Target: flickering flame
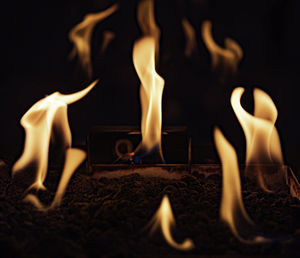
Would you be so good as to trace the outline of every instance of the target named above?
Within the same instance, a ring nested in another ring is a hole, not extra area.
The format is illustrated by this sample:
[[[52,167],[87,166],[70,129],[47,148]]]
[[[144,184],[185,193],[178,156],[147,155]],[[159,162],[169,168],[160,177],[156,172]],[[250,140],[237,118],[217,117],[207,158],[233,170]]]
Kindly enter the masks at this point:
[[[153,217],[150,223],[150,225],[152,225],[151,233],[152,233],[160,227],[164,237],[169,245],[177,249],[186,251],[191,249],[194,248],[194,244],[192,240],[188,238],[184,240],[184,242],[180,244],[177,243],[173,238],[171,232],[171,227],[175,225],[175,220],[169,199],[167,195],[165,195],[162,200],[161,204],[159,208]]]
[[[190,23],[186,18],[183,18],[182,21],[182,26],[184,31],[186,42],[185,49],[184,53],[186,57],[191,57],[192,54],[197,51],[197,44],[195,31],[191,24]]]
[[[66,150],[66,155],[64,167],[60,181],[53,201],[49,207],[45,207],[36,196],[32,194],[28,194],[25,198],[24,201],[29,202],[35,206],[38,209],[42,211],[47,211],[56,207],[60,206],[63,197],[67,186],[73,174],[79,165],[83,162],[86,157],[86,153],[82,150],[74,148],[70,148]]]
[[[241,105],[241,98],[244,92],[244,88],[238,87],[233,92],[231,98],[231,105],[244,131],[246,139],[246,165],[255,164],[283,164],[283,160],[279,135],[276,129],[275,124],[277,117],[277,109],[270,96],[260,89],[254,88],[254,115],[249,114]]]
[[[104,31],[103,34],[103,42],[101,48],[101,53],[104,53],[111,42],[115,37],[115,33],[114,33],[111,31]]]
[[[21,125],[24,127],[26,135],[23,153],[13,167],[12,170],[13,175],[18,172],[32,165],[36,165],[36,177],[34,183],[28,188],[45,189],[44,182],[47,173],[48,163],[48,155],[51,135],[54,128],[61,135],[63,143],[63,148],[67,149],[71,147],[71,133],[68,121],[67,112],[67,105],[77,101],[84,97],[95,86],[98,81],[96,81],[83,90],[73,94],[65,95],[56,92],[35,103],[24,115],[21,119]]]
[[[246,211],[242,200],[240,179],[237,155],[233,147],[224,136],[221,131],[217,128],[215,128],[214,133],[214,139],[217,151],[221,161],[222,167],[222,196],[220,210],[220,216],[223,221],[228,224],[233,234],[241,241],[247,243],[264,242],[268,240],[263,237],[259,236],[255,236],[249,240],[242,237],[240,233],[241,228],[245,228],[249,229],[253,228],[254,224],[248,215]]]
[[[97,23],[98,23],[112,14],[118,9],[118,5],[116,4],[103,11],[96,13],[89,14],[84,17],[83,21],[78,24],[74,27],[73,27],[69,33],[69,37],[70,41],[74,43],[74,47],[70,55],[70,58],[75,58],[76,55],[78,55],[79,61],[83,70],[87,73],[89,79],[92,75],[91,52],[90,43],[92,36],[93,30]]]
[[[155,19],[154,6],[154,1],[152,0],[141,0],[138,5],[137,10],[137,17],[138,23],[144,36],[146,36],[153,37],[155,41],[155,55],[156,61],[158,61],[159,49],[160,30],[156,23]]]
[[[161,138],[162,116],[162,97],[164,85],[164,79],[158,75],[155,70],[155,39],[152,37],[145,37],[135,42],[133,50],[133,62],[136,70],[141,82],[140,94],[142,113],[141,125],[142,141],[137,150],[141,149],[149,152],[157,147],[163,161],[163,158],[161,148]]]
[[[228,38],[225,39],[225,48],[220,47],[215,41],[212,35],[212,25],[211,21],[205,20],[202,25],[202,37],[207,48],[210,53],[211,57],[212,67],[214,69],[221,69],[225,77],[228,73],[235,74],[237,71],[239,63],[243,56],[243,52],[241,48],[237,42],[232,39]]]

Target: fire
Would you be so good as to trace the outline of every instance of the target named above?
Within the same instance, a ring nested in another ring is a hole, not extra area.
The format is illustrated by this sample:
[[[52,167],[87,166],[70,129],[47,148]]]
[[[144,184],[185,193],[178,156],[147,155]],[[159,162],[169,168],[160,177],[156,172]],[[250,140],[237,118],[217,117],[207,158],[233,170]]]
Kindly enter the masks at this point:
[[[73,94],[65,95],[56,92],[35,103],[25,114],[21,119],[21,125],[24,127],[26,135],[23,153],[14,165],[12,169],[13,175],[18,172],[27,168],[32,165],[36,165],[36,175],[35,182],[28,188],[45,189],[44,182],[46,177],[48,166],[48,156],[50,141],[53,129],[56,129],[61,136],[63,141],[63,148],[67,150],[67,149],[71,148],[71,133],[68,121],[67,112],[67,105],[79,100],[91,91],[98,81],[96,81],[83,90]]]
[[[149,225],[153,224],[152,225],[151,233],[153,233],[156,229],[160,227],[164,237],[170,246],[180,250],[186,250],[184,251],[190,250],[194,248],[194,244],[192,240],[188,238],[189,239],[185,239],[183,243],[179,244],[173,239],[171,232],[171,226],[175,225],[175,221],[171,206],[169,199],[167,195],[165,195],[162,200],[161,204],[159,208],[153,217]]]
[[[222,186],[222,196],[220,210],[220,216],[223,221],[227,223],[231,230],[234,235],[241,241],[247,243],[255,243],[269,241],[263,237],[259,236],[255,236],[249,240],[242,237],[240,233],[241,229],[249,230],[251,231],[254,226],[254,224],[248,215],[245,209],[242,199],[241,190],[241,186],[237,156],[235,150],[222,133],[219,128],[215,128],[214,133],[214,139],[216,146],[217,151],[221,161],[222,167],[222,173],[223,177]],[[246,236],[249,236],[249,232],[247,232]]]
[[[104,31],[103,34],[103,42],[101,48],[101,53],[104,53],[112,40],[115,38],[115,33],[114,33],[111,31]]]
[[[133,50],[133,62],[138,75],[141,81],[140,94],[142,113],[141,129],[142,137],[142,141],[136,151],[141,149],[148,152],[157,148],[163,161],[163,157],[161,147],[161,138],[162,116],[162,97],[164,85],[164,81],[162,77],[157,74],[155,70],[155,39],[152,37],[143,37],[143,38],[135,42]]]
[[[190,23],[186,18],[183,18],[182,21],[182,26],[184,31],[186,42],[185,49],[184,53],[186,57],[191,57],[192,54],[197,51],[197,44],[195,31],[191,24]]]
[[[229,74],[236,74],[239,63],[243,56],[243,52],[241,48],[237,42],[230,38],[226,38],[224,42],[225,44],[225,48],[220,47],[214,40],[212,34],[212,25],[211,21],[205,20],[202,25],[202,36],[205,44],[207,48],[210,53],[212,62],[212,68],[215,70],[219,69],[223,76],[227,76]]]
[[[83,162],[86,157],[86,153],[83,151],[79,149],[74,148],[70,148],[66,150],[66,155],[64,167],[60,181],[53,201],[49,207],[45,207],[39,200],[36,196],[32,194],[28,194],[25,198],[24,201],[32,203],[36,208],[42,211],[47,211],[56,207],[60,206],[62,199],[69,181],[75,171],[79,165]]]
[[[87,74],[90,79],[92,75],[91,52],[90,43],[93,31],[97,23],[98,23],[112,14],[118,9],[118,5],[116,4],[105,10],[97,13],[89,14],[85,16],[82,22],[73,27],[69,33],[69,37],[70,41],[74,43],[74,47],[70,55],[70,58],[75,58],[76,55],[78,55],[79,61],[83,69]]]
[[[254,88],[254,115],[249,114],[241,105],[241,98],[244,92],[244,88],[238,87],[232,92],[231,103],[233,109],[244,131],[246,139],[246,165],[257,164],[283,164],[283,160],[279,136],[275,126],[275,124],[277,117],[277,110],[275,105],[270,96],[260,89]]]
[[[160,30],[156,23],[155,19],[154,8],[154,1],[152,0],[141,0],[138,5],[137,10],[137,17],[138,23],[143,34],[145,36],[153,37],[155,41],[155,55],[156,61],[158,61],[159,49]]]

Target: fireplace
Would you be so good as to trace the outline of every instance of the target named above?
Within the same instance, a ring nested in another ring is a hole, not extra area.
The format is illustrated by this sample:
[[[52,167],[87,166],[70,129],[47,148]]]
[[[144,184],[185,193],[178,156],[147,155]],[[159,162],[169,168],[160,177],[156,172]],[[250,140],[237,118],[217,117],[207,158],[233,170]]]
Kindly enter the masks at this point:
[[[266,3],[247,1],[243,3],[202,0],[176,1],[137,0],[129,1],[98,1],[85,2],[5,4],[6,13],[11,14],[5,27],[5,72],[4,76],[0,157],[0,187],[1,215],[0,246],[2,252],[11,256],[102,256],[213,255],[299,255],[300,176],[299,171],[299,125],[294,105],[297,101],[295,91],[298,48],[293,46],[297,40],[295,29],[299,3],[273,1]]]

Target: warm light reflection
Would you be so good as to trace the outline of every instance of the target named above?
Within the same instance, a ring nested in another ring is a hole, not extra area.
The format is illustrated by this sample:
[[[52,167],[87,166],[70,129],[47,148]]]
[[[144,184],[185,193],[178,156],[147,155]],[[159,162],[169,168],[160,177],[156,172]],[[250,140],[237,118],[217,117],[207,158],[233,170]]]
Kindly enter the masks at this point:
[[[147,152],[157,148],[159,151],[161,158],[163,159],[161,148],[161,138],[162,116],[162,97],[164,85],[164,80],[156,73],[155,66],[155,39],[152,37],[145,37],[135,42],[133,50],[133,62],[137,73],[141,81],[140,94],[142,113],[141,125],[142,141],[137,150],[136,151],[141,149]]]
[[[162,200],[161,204],[159,208],[153,217],[149,225],[153,225],[151,231],[152,233],[159,228],[160,228],[162,232],[164,237],[170,246],[180,250],[189,250],[193,248],[194,248],[194,244],[192,240],[188,238],[189,239],[185,239],[183,243],[179,244],[173,239],[171,232],[171,227],[175,225],[175,220],[169,199],[167,195],[165,195]]]
[[[244,131],[246,139],[246,165],[257,164],[283,164],[283,160],[279,135],[276,129],[275,124],[277,117],[277,109],[270,96],[260,89],[254,88],[254,115],[252,115],[246,111],[241,105],[241,98],[244,92],[244,88],[238,87],[232,92],[231,103],[233,109]]]
[[[207,20],[202,23],[202,37],[205,44],[211,56],[212,68],[215,70],[219,70],[222,75],[226,77],[230,74],[235,74],[237,71],[239,63],[243,56],[243,52],[241,48],[237,42],[232,39],[228,38],[225,39],[225,48],[220,47],[215,41],[212,35],[212,22]]]
[[[264,242],[268,240],[260,236],[256,236],[252,237],[249,233],[254,226],[254,224],[248,215],[246,211],[242,200],[241,187],[237,155],[235,150],[222,133],[218,128],[215,128],[214,133],[214,139],[216,147],[222,166],[222,196],[220,210],[220,216],[223,221],[227,223],[231,230],[234,235],[241,241],[247,243],[255,243]],[[241,234],[243,230],[247,230],[246,234],[248,239],[243,238]]]
[[[29,194],[25,197],[24,201],[29,202],[35,206],[38,209],[42,211],[47,211],[56,207],[60,206],[63,197],[67,186],[73,174],[79,165],[83,162],[86,157],[86,153],[82,150],[74,148],[70,148],[66,150],[66,155],[64,167],[60,181],[53,201],[49,207],[45,207],[40,201],[37,196],[33,195],[34,194]]]
[[[56,92],[35,103],[25,114],[20,121],[25,130],[26,135],[25,140],[23,153],[14,165],[12,169],[13,175],[18,172],[32,166],[36,167],[36,177],[34,183],[28,188],[45,189],[44,182],[47,173],[48,163],[48,155],[51,135],[54,129],[60,136],[62,140],[63,149],[66,150],[71,147],[71,133],[68,121],[67,110],[67,105],[77,101],[84,97],[96,85],[97,81],[96,81],[83,90],[73,94],[65,95]]]
[[[90,79],[92,76],[91,51],[90,43],[91,41],[93,30],[97,23],[98,23],[112,14],[118,9],[118,5],[116,4],[106,10],[96,13],[92,13],[85,16],[82,22],[73,27],[69,33],[69,37],[70,41],[75,45],[70,55],[70,58],[75,58],[76,54],[77,55],[82,68],[87,74]]]
[[[155,19],[154,2],[153,0],[141,0],[138,5],[137,8],[137,18],[139,26],[143,34],[143,36],[146,36],[153,37],[155,41],[155,56],[156,62],[158,62],[159,48],[160,30],[156,23]]]
[[[182,21],[182,25],[185,36],[186,43],[185,45],[185,49],[184,53],[186,57],[191,57],[191,55],[197,51],[197,44],[195,31],[193,27],[190,23],[186,18],[183,18]]]

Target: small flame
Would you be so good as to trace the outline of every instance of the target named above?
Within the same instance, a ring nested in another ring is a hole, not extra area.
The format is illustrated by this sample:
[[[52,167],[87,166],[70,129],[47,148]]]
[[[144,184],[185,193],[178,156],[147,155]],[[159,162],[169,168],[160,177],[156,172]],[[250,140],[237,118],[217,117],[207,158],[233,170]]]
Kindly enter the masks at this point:
[[[238,87],[232,92],[231,103],[233,109],[244,131],[246,139],[246,165],[257,164],[283,164],[283,160],[279,136],[275,126],[275,124],[277,117],[277,110],[275,105],[270,96],[260,89],[254,88],[254,115],[249,114],[241,105],[241,98],[244,92],[244,88]]]
[[[226,76],[230,73],[234,75],[237,71],[239,63],[243,56],[243,52],[241,48],[237,42],[230,38],[226,38],[224,42],[225,44],[225,48],[220,47],[214,40],[212,34],[212,22],[207,20],[202,23],[202,36],[205,44],[207,48],[210,53],[212,61],[212,68],[215,70],[220,69],[224,76]]]
[[[162,200],[161,204],[159,208],[153,217],[149,225],[153,224],[152,225],[151,233],[152,233],[160,227],[164,237],[169,245],[177,249],[186,251],[194,248],[194,244],[192,240],[188,238],[184,240],[184,242],[180,244],[177,243],[173,238],[171,232],[171,227],[175,225],[175,220],[169,199],[167,195],[165,195]]]
[[[197,44],[195,31],[191,24],[190,23],[186,18],[183,18],[182,21],[182,26],[184,31],[186,42],[185,49],[184,53],[186,57],[191,57],[192,54],[197,51]]]
[[[103,34],[103,42],[101,48],[101,53],[104,53],[111,42],[115,37],[115,33],[111,31],[104,31]]]
[[[47,211],[56,207],[60,206],[63,197],[67,186],[70,179],[77,168],[84,160],[86,157],[86,153],[83,151],[79,149],[73,148],[69,148],[66,152],[66,157],[64,167],[60,181],[53,201],[49,207],[45,207],[39,200],[36,196],[32,194],[28,194],[25,198],[24,201],[29,202],[35,206],[38,209],[42,211]]]
[[[155,39],[152,37],[143,37],[143,38],[135,42],[133,50],[133,62],[138,75],[141,81],[140,94],[142,113],[141,129],[142,135],[142,141],[138,148],[148,151],[158,148],[163,161],[163,158],[161,148],[161,138],[162,116],[162,97],[164,85],[164,79],[158,75],[155,70]]]
[[[222,133],[219,128],[215,128],[214,133],[214,139],[216,146],[217,151],[221,161],[223,178],[222,185],[222,195],[220,211],[220,216],[223,221],[227,223],[231,230],[234,235],[241,241],[247,243],[256,243],[269,241],[263,237],[259,236],[254,236],[251,240],[245,239],[240,235],[241,227],[251,229],[254,225],[254,224],[248,215],[246,211],[242,200],[240,179],[237,155],[235,150]]]
[[[21,125],[25,128],[26,135],[23,153],[19,159],[14,165],[12,169],[13,175],[18,172],[28,167],[33,164],[36,165],[36,177],[35,181],[30,188],[42,189],[46,189],[43,183],[46,177],[48,165],[48,155],[51,135],[54,128],[62,135],[64,148],[67,149],[71,147],[71,133],[68,121],[67,112],[67,105],[77,101],[85,96],[96,85],[98,81],[94,81],[92,84],[83,90],[73,94],[65,95],[56,92],[35,103],[24,115],[21,120]]]
[[[141,0],[138,5],[137,10],[137,17],[138,23],[144,36],[146,36],[153,37],[155,41],[155,55],[156,61],[158,61],[159,49],[160,30],[156,23],[155,19],[154,8],[154,1],[152,0]]]
[[[69,33],[69,37],[70,41],[74,43],[74,47],[70,55],[70,58],[74,59],[76,55],[78,55],[79,61],[83,69],[87,74],[90,79],[92,76],[91,51],[90,47],[90,43],[93,31],[97,23],[98,23],[112,14],[118,9],[118,5],[115,4],[106,10],[97,13],[89,14],[85,16],[82,22],[73,27]]]

